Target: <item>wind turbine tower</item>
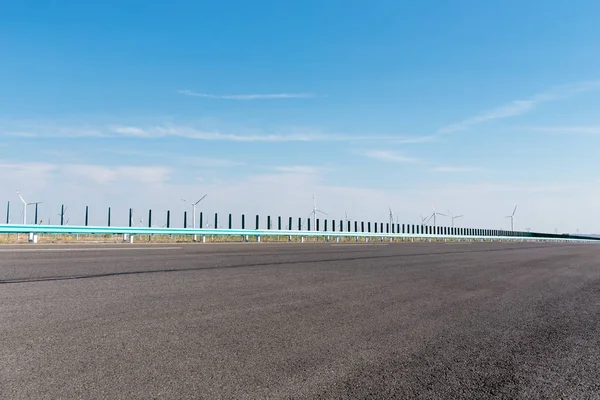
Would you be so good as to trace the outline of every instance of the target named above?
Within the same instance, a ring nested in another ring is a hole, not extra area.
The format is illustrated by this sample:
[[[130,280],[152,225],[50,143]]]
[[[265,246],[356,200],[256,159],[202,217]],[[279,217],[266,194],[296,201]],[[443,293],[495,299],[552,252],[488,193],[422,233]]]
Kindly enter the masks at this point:
[[[431,216],[432,219],[433,217],[433,224],[434,228],[438,225],[436,225],[437,223],[436,217],[437,215],[444,216],[448,216],[445,214],[436,212],[435,208],[436,207],[432,206],[433,210],[433,212]]]
[[[511,231],[514,231],[514,217],[517,207],[517,205],[516,204],[512,214],[508,216],[506,216],[506,218],[510,218],[511,226]]]
[[[40,204],[43,202],[26,202],[18,190],[16,192],[18,195],[23,204],[23,224],[26,225],[27,223],[26,215],[27,207],[27,206]]]
[[[448,210],[449,216],[451,217],[452,223],[451,221],[451,226],[453,227],[455,226],[454,222],[456,218],[457,219],[462,217],[465,215],[461,215],[455,216],[453,215],[450,210]]]
[[[192,226],[194,230],[196,227],[196,207],[203,199],[207,197],[207,194],[206,194],[196,202],[194,203],[189,203],[187,200],[183,199],[181,200],[191,205],[192,209],[192,213],[193,219]],[[198,235],[194,234],[194,241],[197,241],[197,236]]]
[[[315,199],[315,195],[313,193],[313,209],[311,213],[309,215],[309,219],[311,215],[313,219],[313,229],[316,229],[316,221],[317,213],[320,213],[324,215],[328,215],[328,214],[318,209],[317,208]]]

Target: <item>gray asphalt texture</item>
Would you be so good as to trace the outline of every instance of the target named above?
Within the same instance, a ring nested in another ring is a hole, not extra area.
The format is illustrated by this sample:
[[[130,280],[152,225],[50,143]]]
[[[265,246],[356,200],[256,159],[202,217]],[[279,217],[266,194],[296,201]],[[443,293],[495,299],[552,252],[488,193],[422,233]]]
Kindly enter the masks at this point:
[[[337,398],[466,399],[600,399],[600,246],[572,244],[405,244],[341,246],[300,244],[49,246],[0,246],[0,399],[172,399]]]

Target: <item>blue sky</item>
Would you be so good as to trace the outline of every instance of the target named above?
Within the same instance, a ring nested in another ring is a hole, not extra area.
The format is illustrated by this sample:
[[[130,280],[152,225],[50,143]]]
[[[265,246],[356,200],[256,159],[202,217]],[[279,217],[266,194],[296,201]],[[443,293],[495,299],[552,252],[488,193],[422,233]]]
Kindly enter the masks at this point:
[[[415,222],[435,206],[465,215],[462,225],[504,228],[514,204],[519,204],[518,228],[598,231],[599,212],[593,209],[599,190],[597,151],[600,147],[600,28],[597,23],[600,3],[592,1],[519,2],[437,1],[324,1],[116,2],[26,1],[0,5],[0,199],[15,201],[12,220],[20,220],[15,189],[44,202],[44,219],[52,218],[62,203],[69,203],[76,223],[85,204],[100,210],[110,205],[126,216],[128,208],[183,211],[180,198],[207,194],[206,212],[309,214],[313,192],[334,218],[347,211],[356,218],[386,220],[388,205],[406,222]]]

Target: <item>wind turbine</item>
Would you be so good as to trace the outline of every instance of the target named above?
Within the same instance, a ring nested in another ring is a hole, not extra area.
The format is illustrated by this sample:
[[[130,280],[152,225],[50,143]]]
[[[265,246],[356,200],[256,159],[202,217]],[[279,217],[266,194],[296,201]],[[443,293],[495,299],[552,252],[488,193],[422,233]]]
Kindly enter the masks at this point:
[[[394,223],[393,213],[390,206],[389,208],[388,206],[389,212],[389,220],[390,230],[393,225]]]
[[[517,205],[516,204],[512,214],[508,216],[506,216],[506,218],[510,218],[511,222],[511,231],[514,231],[514,217],[517,207]]]
[[[444,216],[448,216],[448,215],[441,213],[436,212],[435,208],[436,207],[432,206],[433,210],[433,212],[430,218],[430,219],[433,218],[433,223],[434,229],[437,225],[436,224],[436,217],[437,215]]]
[[[16,192],[18,195],[23,204],[23,223],[24,225],[27,223],[26,216],[27,206],[40,204],[43,202],[26,202],[18,190]]]
[[[194,203],[189,203],[187,200],[183,199],[181,200],[191,205],[192,209],[193,221],[192,226],[194,230],[196,227],[196,207],[205,197],[206,199],[207,194],[206,194],[196,202]],[[194,234],[194,241],[197,241],[197,236],[198,235]]]
[[[315,197],[313,193],[313,209],[311,213],[309,215],[309,219],[312,215],[313,219],[313,229],[316,229],[316,219],[317,213],[320,213],[324,215],[328,215],[328,214],[318,209],[317,210],[316,204]]]
[[[452,221],[452,225],[450,226],[454,227],[454,220],[460,218],[464,216],[465,215],[461,215],[455,216],[453,215],[450,210],[448,210],[449,216],[450,216]]]

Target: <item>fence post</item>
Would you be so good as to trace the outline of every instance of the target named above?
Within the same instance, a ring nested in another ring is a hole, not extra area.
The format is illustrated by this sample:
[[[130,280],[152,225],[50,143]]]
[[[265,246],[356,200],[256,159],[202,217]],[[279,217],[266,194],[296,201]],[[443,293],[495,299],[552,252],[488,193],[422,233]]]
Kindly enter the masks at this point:
[[[282,230],[282,220],[281,216],[278,216],[278,230]]]
[[[332,232],[335,232],[335,220],[332,220]]]
[[[291,230],[294,228],[292,226],[293,222],[292,217],[289,217],[288,225],[288,229]]]
[[[109,206],[108,211],[108,227],[112,226],[111,225],[111,209]],[[61,218],[62,220],[62,215]],[[62,223],[61,224],[62,226]]]
[[[61,213],[60,218],[61,222],[60,225],[62,226],[64,222],[64,205],[65,204],[61,205]]]
[[[9,224],[10,222],[10,201],[8,201],[7,206],[6,220],[6,224]]]
[[[245,228],[245,216],[246,215],[242,214],[241,219],[241,225],[243,231]]]
[[[271,228],[271,217],[269,214],[267,217],[267,230],[270,230]]]
[[[218,229],[218,213],[215,213],[214,222],[214,229]]]
[[[301,218],[300,216],[298,219],[298,230],[301,231],[302,227],[302,223]]]
[[[86,206],[85,217],[85,226],[88,226],[89,208],[89,206]]]
[[[328,222],[326,218],[324,221],[324,231],[327,231],[328,229]]]
[[[228,219],[228,227],[231,231],[232,227],[232,215],[230,212]]]
[[[317,217],[316,221],[316,225],[315,230],[318,231],[320,230],[320,221]]]
[[[307,231],[310,231],[311,229],[311,220],[309,217],[307,220]]]
[[[129,211],[129,227],[132,227],[132,208],[130,208]]]
[[[151,228],[152,226],[152,211],[153,210],[149,209],[148,226],[148,228]]]
[[[199,227],[201,229],[202,229],[204,225],[203,224],[203,212],[200,212]]]
[[[260,229],[259,228],[259,215],[256,215],[256,230]]]
[[[38,225],[38,203],[36,203],[35,206],[35,214],[34,225]]]
[[[170,228],[170,210],[167,210],[167,219],[166,224],[167,228]]]
[[[183,223],[184,225],[184,229],[188,228],[187,227],[187,211],[184,211],[184,219]]]

